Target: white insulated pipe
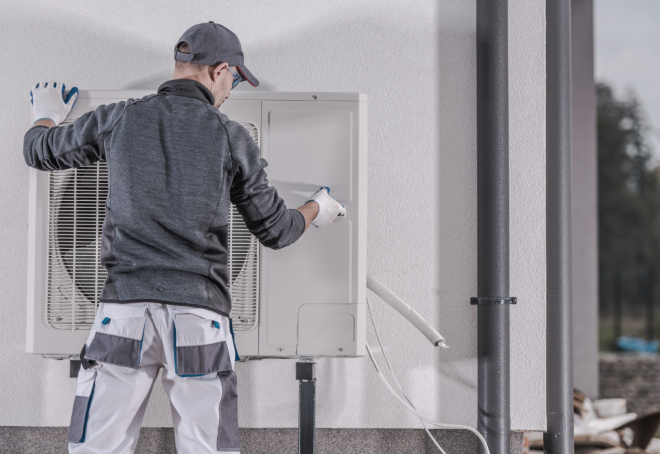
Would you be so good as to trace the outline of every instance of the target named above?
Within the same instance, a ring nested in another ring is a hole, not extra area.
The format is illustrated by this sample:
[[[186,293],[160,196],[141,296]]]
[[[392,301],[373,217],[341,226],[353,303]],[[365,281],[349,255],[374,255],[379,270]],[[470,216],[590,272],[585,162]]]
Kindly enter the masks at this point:
[[[369,275],[367,278],[367,287],[392,307],[404,317],[422,333],[435,347],[448,348],[443,337],[437,331],[433,326],[416,311],[381,283]]]

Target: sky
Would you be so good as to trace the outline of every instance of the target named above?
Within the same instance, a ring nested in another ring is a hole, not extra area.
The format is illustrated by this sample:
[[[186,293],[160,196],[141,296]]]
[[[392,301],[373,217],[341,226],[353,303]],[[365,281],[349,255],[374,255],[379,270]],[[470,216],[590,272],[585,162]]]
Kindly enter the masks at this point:
[[[617,95],[625,95],[629,90],[633,90],[645,109],[649,126],[653,128],[651,140],[656,164],[660,163],[660,0],[595,0],[595,66],[596,80],[609,83],[614,88]]]

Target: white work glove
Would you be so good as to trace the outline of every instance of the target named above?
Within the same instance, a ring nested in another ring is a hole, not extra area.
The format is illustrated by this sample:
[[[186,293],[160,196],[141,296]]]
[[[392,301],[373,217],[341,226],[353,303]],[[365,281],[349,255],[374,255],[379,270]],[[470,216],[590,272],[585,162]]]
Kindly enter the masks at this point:
[[[315,201],[319,207],[319,212],[312,222],[315,227],[323,227],[328,225],[334,221],[339,216],[346,216],[346,208],[329,196],[329,188],[325,187],[321,187],[319,191],[315,192],[308,201]]]
[[[31,92],[33,117],[35,122],[44,119],[50,119],[57,125],[63,122],[71,110],[78,96],[78,90],[76,86],[69,92],[65,101],[63,98],[65,87],[64,83],[50,82],[43,83],[45,84],[38,83],[34,86]]]

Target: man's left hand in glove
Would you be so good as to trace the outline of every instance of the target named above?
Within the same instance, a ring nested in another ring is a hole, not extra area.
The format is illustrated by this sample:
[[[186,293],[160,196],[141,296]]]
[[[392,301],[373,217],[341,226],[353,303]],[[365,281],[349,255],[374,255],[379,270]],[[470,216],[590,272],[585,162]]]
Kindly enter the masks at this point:
[[[65,87],[64,83],[50,82],[38,83],[33,87],[31,92],[33,117],[35,122],[45,126],[55,126],[63,122],[73,107],[78,95],[78,90],[76,86],[70,90],[66,99],[63,98]]]

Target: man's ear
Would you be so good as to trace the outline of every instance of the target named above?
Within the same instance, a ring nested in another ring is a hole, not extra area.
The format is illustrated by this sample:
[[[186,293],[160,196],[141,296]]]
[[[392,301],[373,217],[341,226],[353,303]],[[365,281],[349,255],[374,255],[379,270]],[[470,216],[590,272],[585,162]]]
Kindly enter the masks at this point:
[[[215,67],[212,71],[211,77],[214,82],[218,82],[221,72],[228,66],[227,63],[221,63],[221,64]]]

